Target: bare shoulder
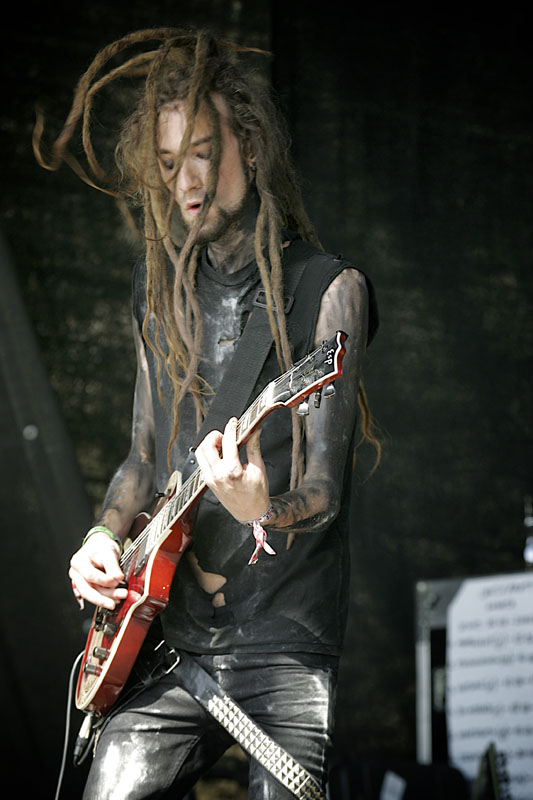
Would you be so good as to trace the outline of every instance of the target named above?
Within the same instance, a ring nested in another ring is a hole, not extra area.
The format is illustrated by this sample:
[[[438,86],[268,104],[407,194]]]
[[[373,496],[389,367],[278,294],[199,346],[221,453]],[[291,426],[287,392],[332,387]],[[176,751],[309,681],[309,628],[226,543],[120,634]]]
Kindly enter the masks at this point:
[[[326,290],[323,297],[349,294],[350,297],[355,297],[368,298],[368,291],[366,279],[363,273],[356,268],[348,267],[344,269],[335,277]]]
[[[336,319],[342,319],[347,320],[354,315],[359,318],[367,314],[369,298],[365,275],[355,268],[346,268],[335,277],[323,294],[320,307],[319,321],[323,324],[329,324]]]

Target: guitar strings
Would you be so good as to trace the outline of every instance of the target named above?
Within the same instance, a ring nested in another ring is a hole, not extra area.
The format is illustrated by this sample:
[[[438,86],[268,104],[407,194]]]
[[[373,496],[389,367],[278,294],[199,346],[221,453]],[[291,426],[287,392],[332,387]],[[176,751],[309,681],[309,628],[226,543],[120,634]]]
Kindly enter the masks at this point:
[[[155,532],[155,528],[159,528],[155,539],[159,538],[159,531],[163,528],[170,527],[173,523],[168,521],[183,508],[204,485],[203,481],[199,481],[201,471],[198,467],[193,474],[185,481],[176,497],[167,504],[161,510],[147,525],[121,557],[120,564],[125,572],[130,568],[134,557],[149,538]],[[242,434],[242,423],[246,416],[250,417],[254,416],[257,407],[269,387],[266,387],[238,421],[237,427],[238,435]],[[167,513],[173,508],[177,509],[171,515]],[[192,487],[194,482],[198,482],[197,486]],[[285,373],[281,378],[285,377],[290,373]],[[280,377],[273,382],[278,383]],[[187,500],[182,499],[187,495]]]

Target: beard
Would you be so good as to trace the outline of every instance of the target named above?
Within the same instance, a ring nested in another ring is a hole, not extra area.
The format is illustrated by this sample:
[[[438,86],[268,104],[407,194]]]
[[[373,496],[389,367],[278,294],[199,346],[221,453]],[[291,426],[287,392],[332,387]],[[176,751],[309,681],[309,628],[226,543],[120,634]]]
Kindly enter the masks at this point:
[[[195,244],[204,246],[212,242],[217,241],[232,229],[238,227],[243,217],[243,210],[242,205],[237,208],[229,211],[221,208],[216,210],[216,218],[211,220],[206,220],[196,235],[195,240]]]
[[[230,231],[242,228],[244,220],[252,214],[256,217],[258,209],[257,196],[255,185],[251,182],[240,202],[232,208],[226,209],[212,205],[204,222],[195,236],[194,244],[204,246],[219,240]],[[182,216],[182,224],[189,233],[193,225],[185,221]],[[214,215],[209,219],[209,214]]]

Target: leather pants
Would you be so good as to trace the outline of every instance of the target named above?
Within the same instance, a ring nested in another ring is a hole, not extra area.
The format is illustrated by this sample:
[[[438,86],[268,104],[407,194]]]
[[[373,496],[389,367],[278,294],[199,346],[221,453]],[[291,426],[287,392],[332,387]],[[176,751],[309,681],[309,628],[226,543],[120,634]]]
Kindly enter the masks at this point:
[[[235,741],[179,684],[179,665],[123,702],[108,718],[99,735],[83,798],[87,800],[144,800],[148,798],[193,798],[193,786]],[[256,723],[313,775],[324,789],[327,779],[327,759],[332,729],[337,667],[336,658],[307,654],[241,654],[214,656],[195,656],[197,660]],[[248,796],[250,800],[286,800],[294,796],[252,758],[249,763]]]

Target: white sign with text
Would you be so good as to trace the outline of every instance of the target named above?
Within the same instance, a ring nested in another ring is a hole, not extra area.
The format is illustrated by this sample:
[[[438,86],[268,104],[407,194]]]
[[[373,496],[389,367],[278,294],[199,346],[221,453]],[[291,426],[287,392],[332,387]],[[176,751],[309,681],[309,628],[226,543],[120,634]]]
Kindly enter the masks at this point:
[[[446,705],[449,755],[451,764],[461,770],[467,779],[474,780],[477,776],[480,759],[490,743],[494,744],[498,753],[504,753],[509,781],[508,787],[514,800],[531,800],[533,796],[533,572],[465,580],[448,609],[447,632],[447,671]]]

